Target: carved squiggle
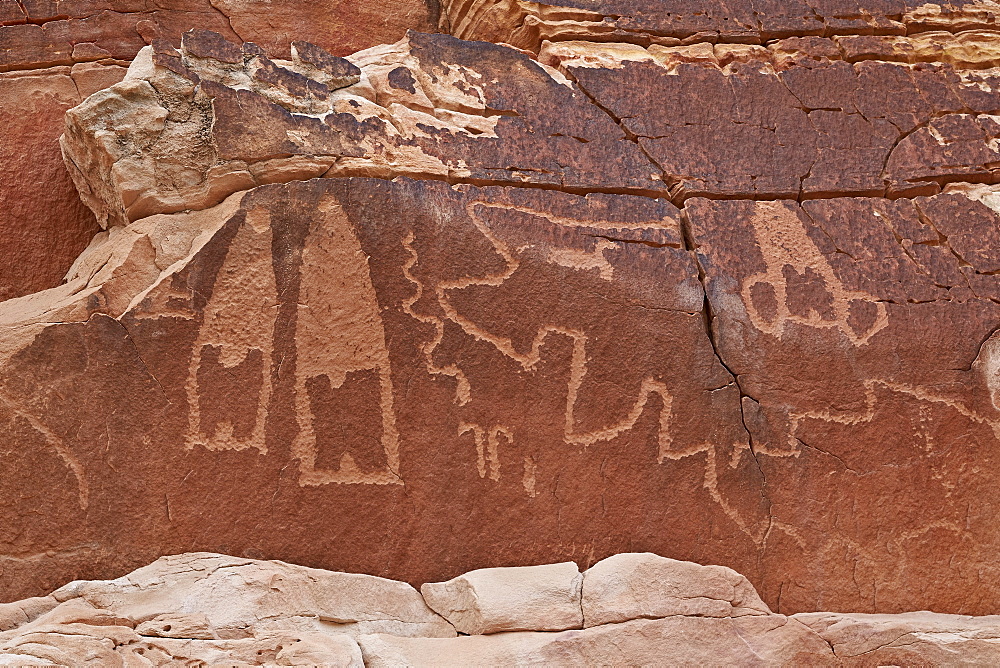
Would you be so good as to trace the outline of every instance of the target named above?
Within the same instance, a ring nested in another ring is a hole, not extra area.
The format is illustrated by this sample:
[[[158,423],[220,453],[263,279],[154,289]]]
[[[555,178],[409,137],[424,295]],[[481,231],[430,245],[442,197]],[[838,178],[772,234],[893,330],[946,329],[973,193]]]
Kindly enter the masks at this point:
[[[0,402],[6,406],[18,417],[22,418],[44,438],[73,473],[77,481],[78,493],[78,500],[81,510],[86,510],[89,502],[89,487],[86,479],[84,467],[80,461],[66,446],[65,442],[37,417],[30,412],[20,406],[4,393],[0,393]]]
[[[775,457],[798,457],[801,453],[801,445],[796,435],[803,422],[810,419],[849,426],[870,422],[874,419],[877,405],[876,388],[881,387],[890,391],[910,396],[922,402],[945,405],[976,424],[989,426],[996,438],[1000,441],[1000,419],[984,416],[969,408],[963,403],[955,399],[935,394],[923,387],[881,379],[869,379],[864,381],[864,410],[839,412],[828,410],[793,411],[789,413],[789,429],[786,449],[769,448],[762,444],[757,447],[757,453]]]
[[[435,334],[431,341],[424,343],[421,347],[421,351],[424,355],[428,372],[433,375],[444,375],[453,377],[457,380],[456,399],[459,405],[466,405],[472,396],[469,382],[463,371],[454,364],[439,366],[433,361],[433,352],[444,338],[444,323],[440,318],[416,313],[412,307],[422,298],[424,291],[423,286],[413,275],[411,271],[418,261],[418,255],[412,244],[416,238],[410,230],[403,241],[403,247],[409,253],[410,257],[403,266],[403,273],[405,278],[414,284],[415,292],[413,296],[403,301],[402,306],[404,312],[419,321],[430,324],[435,328]]]
[[[550,334],[559,334],[572,338],[574,348],[571,372],[568,384],[566,415],[564,434],[567,443],[588,446],[598,442],[610,440],[634,427],[646,404],[650,393],[658,393],[663,399],[660,416],[659,448],[661,463],[670,444],[669,427],[672,397],[664,384],[650,376],[642,381],[639,395],[628,415],[616,424],[599,430],[578,434],[575,430],[574,406],[586,372],[586,352],[587,334],[581,330],[553,325],[544,325],[538,329],[526,354],[518,352],[510,339],[488,331],[461,315],[448,298],[448,291],[479,285],[500,286],[518,270],[520,262],[503,241],[497,238],[476,212],[477,207],[513,210],[542,217],[556,223],[564,219],[523,207],[514,207],[478,201],[467,204],[466,210],[477,229],[491,244],[504,261],[504,269],[480,278],[441,282],[434,287],[438,303],[448,318],[460,326],[465,333],[478,340],[488,342],[504,355],[516,361],[527,371],[533,370],[541,358],[541,349]],[[439,337],[430,348],[431,353],[440,341]]]
[[[503,241],[496,237],[478,214],[478,207],[512,210],[546,219],[556,224],[583,226],[580,221],[563,218],[525,207],[517,207],[478,201],[467,205],[466,210],[474,224],[504,261],[504,267],[498,271],[478,278],[443,282],[434,286],[434,294],[446,318],[459,326],[467,335],[490,344],[505,356],[518,362],[525,371],[532,371],[541,359],[541,349],[550,333],[565,336],[574,342],[565,413],[564,438],[566,443],[584,447],[611,440],[633,429],[654,393],[660,397],[658,440],[658,463],[704,454],[706,458],[703,486],[712,498],[741,531],[759,544],[768,529],[749,525],[718,489],[716,445],[705,442],[679,450],[671,449],[670,423],[674,398],[664,383],[649,375],[641,381],[637,397],[627,415],[612,425],[586,432],[576,431],[575,406],[587,372],[587,334],[582,330],[554,325],[544,325],[538,328],[527,353],[519,352],[510,339],[489,331],[461,315],[449,299],[449,292],[473,286],[500,286],[518,270],[520,262]],[[412,232],[404,239],[403,246],[411,256],[404,267],[405,277],[417,286],[417,292],[403,303],[404,311],[417,319],[435,325],[435,337],[422,348],[431,373],[445,373],[468,381],[457,366],[441,367],[431,362],[433,353],[443,339],[444,323],[441,318],[415,314],[412,307],[423,295],[425,289],[411,271],[417,261]],[[502,435],[511,444],[514,436],[509,429],[498,426],[488,429],[476,424],[461,422],[458,431],[459,435],[472,434],[477,452],[477,467],[481,478],[499,479],[498,441]],[[526,457],[523,485],[529,495],[537,494],[535,487],[536,464]],[[616,223],[590,222],[587,227],[626,227]],[[471,399],[472,387],[467,385],[468,394],[462,404]]]

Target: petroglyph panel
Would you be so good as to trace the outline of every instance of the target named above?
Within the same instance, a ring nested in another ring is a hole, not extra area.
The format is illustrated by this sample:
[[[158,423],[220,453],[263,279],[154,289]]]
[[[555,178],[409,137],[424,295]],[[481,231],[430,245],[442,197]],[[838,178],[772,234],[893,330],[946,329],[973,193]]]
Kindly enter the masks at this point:
[[[787,559],[789,550],[804,555],[785,579],[774,577],[765,587],[779,588],[784,602],[804,606],[808,588],[825,588],[826,605],[866,604],[871,609],[903,609],[924,568],[940,568],[972,578],[1000,541],[989,525],[989,503],[1000,441],[1000,411],[994,403],[996,381],[995,336],[1000,320],[992,242],[1000,226],[1000,216],[983,202],[992,201],[990,188],[964,188],[914,200],[840,199],[801,202],[712,202],[694,199],[686,207],[698,256],[704,270],[719,354],[736,375],[743,395],[743,415],[765,478],[773,518],[764,559]],[[996,595],[980,592],[967,602],[970,607],[992,604]],[[933,584],[934,596],[947,596],[946,587]],[[853,584],[840,590],[831,584],[845,579]]]
[[[739,390],[712,350],[705,328],[703,294],[693,253],[684,249],[679,210],[665,200],[610,194],[583,196],[540,190],[456,186],[427,180],[319,179],[252,189],[206,211],[153,216],[104,238],[79,264],[77,282],[20,307],[26,315],[0,310],[0,354],[0,423],[15,440],[8,449],[36,452],[37,472],[8,453],[0,489],[19,504],[0,551],[21,555],[41,541],[24,523],[41,512],[49,518],[47,572],[64,579],[103,576],[159,553],[197,549],[254,554],[425,581],[446,579],[454,564],[479,567],[559,555],[586,560],[641,543],[681,557],[721,560],[720,552],[747,571],[768,527],[762,480],[741,422]],[[25,566],[8,589],[13,597],[37,585]],[[58,494],[21,498],[16,490],[35,483]],[[703,539],[714,530],[726,536],[720,545]],[[87,567],[81,567],[80,545],[88,545]]]

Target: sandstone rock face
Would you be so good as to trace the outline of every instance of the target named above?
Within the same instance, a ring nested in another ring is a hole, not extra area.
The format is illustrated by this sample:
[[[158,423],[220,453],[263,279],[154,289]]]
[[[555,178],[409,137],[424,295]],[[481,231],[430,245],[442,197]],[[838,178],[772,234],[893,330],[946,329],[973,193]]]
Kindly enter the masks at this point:
[[[765,523],[757,470],[739,428],[738,395],[702,328],[702,301],[694,258],[683,249],[676,209],[668,203],[641,197],[596,194],[585,197],[534,189],[456,187],[441,182],[350,178],[263,186],[200,212],[155,215],[99,235],[63,288],[5,303],[0,314],[4,335],[3,425],[23,446],[3,482],[11,516],[26,518],[5,539],[22,546],[53,546],[54,556],[8,563],[9,591],[38,590],[52,580],[96,568],[120,568],[142,553],[172,552],[198,535],[217,549],[288,551],[311,563],[343,562],[345,569],[404,572],[414,581],[438,579],[456,563],[531,553],[532,535],[559,521],[583,526],[598,519],[607,535],[627,536],[629,507],[655,485],[686,488],[675,503],[700,512],[705,522]],[[418,560],[400,537],[417,528],[440,544]],[[51,476],[46,497],[23,498],[14,491],[38,475]],[[364,522],[334,509],[351,499],[369,509]],[[130,548],[111,551],[98,539],[111,530]],[[615,486],[605,512],[592,490]],[[656,464],[673,471],[648,480],[638,472]],[[518,507],[516,534],[502,529],[515,517],[494,510]],[[376,549],[344,551],[344,541],[382,545]],[[678,521],[673,537],[687,530],[693,553],[701,541]],[[600,467],[612,451],[625,453],[618,465]],[[576,472],[572,482],[561,477],[569,456]],[[606,320],[592,322],[585,310],[606,310]],[[706,430],[727,448],[705,447]],[[469,497],[454,506],[457,482]],[[724,499],[741,498],[740,515]],[[26,519],[43,512],[48,525]],[[58,553],[77,545],[82,555]],[[526,308],[521,294],[538,296]]]
[[[71,67],[56,67],[38,70],[0,73],[0,133],[4,138],[0,145],[0,252],[0,299],[8,299],[59,285],[69,267],[99,229],[92,213],[82,203],[66,171],[58,144],[58,138],[63,129],[65,111],[79,103],[94,90],[116,83],[124,76],[125,69],[116,65],[87,63]]]
[[[452,38],[412,33],[399,43],[356,54],[351,62],[318,53],[325,70],[297,58],[294,63],[276,64],[251,44],[239,48],[205,31],[185,34],[180,51],[160,42],[142,51],[124,81],[94,96],[68,114],[63,149],[80,192],[103,225],[121,225],[151,214],[211,206],[232,192],[268,183],[324,176],[408,176],[456,182],[515,184],[570,190],[665,191],[664,184],[638,146],[625,140],[624,131],[563,78],[517,51],[493,45],[464,43]],[[616,160],[620,167],[610,174],[604,165]]]
[[[651,620],[641,619],[589,628],[585,630],[554,633],[520,632],[446,639],[404,638],[382,635],[363,636],[359,640],[366,666],[431,666],[444,664],[465,666],[500,665],[570,666],[591,665],[838,665],[828,645],[804,625],[788,617],[773,615],[765,617],[746,617],[735,619],[716,619],[681,617]]]
[[[692,43],[760,44],[783,38],[810,36],[902,36],[933,31],[955,33],[978,29],[995,29],[1000,21],[1000,6],[991,0],[952,0],[946,3],[899,0],[710,0],[547,0],[540,2],[501,0],[442,0],[442,22],[458,37],[508,43],[519,48],[536,50],[542,41],[564,41],[580,39],[597,42],[616,42],[673,46]]]
[[[974,617],[917,612],[893,615],[834,613],[802,613],[792,617],[811,628],[828,642],[843,665],[994,665],[1000,658],[1000,616]]]
[[[997,181],[996,112],[1000,79],[995,71],[865,60],[853,63],[841,58],[834,40],[795,38],[774,43],[767,47],[700,44],[689,47],[604,46],[577,42],[544,46],[541,59],[558,66],[615,118],[661,169],[675,196],[683,200],[690,196],[810,199],[853,195],[904,196],[935,194],[948,182]],[[702,104],[684,104],[695,94]],[[744,147],[737,154],[727,149],[735,146]],[[639,92],[622,96],[622,88]]]
[[[504,15],[538,34],[526,42],[495,20],[488,37],[527,49],[419,33],[345,57],[299,42],[282,58],[201,30],[143,48],[125,78],[69,111],[62,146],[74,182],[104,227],[59,288],[0,304],[0,430],[9,435],[0,476],[0,554],[7,599],[40,594],[70,578],[118,575],[161,554],[195,549],[278,558],[418,582],[444,581],[472,568],[571,560],[582,567],[627,548],[734,568],[758,586],[765,606],[732,571],[699,572],[708,595],[692,595],[679,563],[636,556],[594,567],[594,616],[673,638],[695,613],[725,634],[772,638],[806,631],[778,614],[818,610],[996,612],[994,489],[997,485],[998,393],[998,82],[993,4],[832,3],[702,5],[582,2],[447,4],[445,14],[460,38]],[[371,640],[388,658],[452,643],[475,654],[494,639],[398,640]],[[611,621],[565,636],[611,647]],[[633,593],[633,581],[657,580],[656,600]],[[631,623],[640,607],[659,619]]]
[[[182,33],[193,28],[210,29],[234,40],[257,43],[279,58],[288,55],[290,37],[307,40],[341,54],[396,40],[408,29],[431,31],[438,18],[431,6],[421,0],[389,0],[361,3],[331,0],[320,3],[304,3],[287,0],[161,0],[152,3],[140,0],[22,0],[18,2],[4,2],[0,14],[0,71],[24,70],[97,61],[107,58],[128,61],[144,46],[154,39],[179,39]]]
[[[453,627],[429,609],[417,591],[408,584],[371,576],[318,570],[276,562],[264,562],[200,553],[164,558],[115,581],[75,581],[55,591],[51,596],[60,601],[75,599],[120,616],[141,621],[148,635],[179,637],[239,638],[254,629],[294,629],[320,632],[334,624],[338,632],[352,636],[382,632],[400,636],[451,637],[457,635]]]
[[[163,558],[118,580],[72,582],[46,597],[9,605],[0,614],[0,665],[174,665],[178,662],[204,664],[364,666],[355,636],[373,631],[430,637],[455,635],[454,628],[427,608],[419,594],[407,584],[364,575],[322,571],[276,562],[265,562],[208,554],[189,554]]]
[[[581,604],[586,627],[616,623],[639,618],[658,618],[678,615],[712,617],[741,617],[745,615],[768,615],[770,611],[747,579],[729,568],[715,566],[705,566],[648,554],[619,554],[600,561],[584,573]]]
[[[470,572],[446,582],[423,584],[420,592],[431,608],[446,619],[462,634],[479,635],[504,631],[535,630],[549,631],[582,628],[580,592],[583,579],[575,563],[566,562],[553,565],[482,569]]]
[[[0,300],[20,296],[57,285],[98,228],[66,176],[56,139],[63,130],[63,113],[95,91],[121,81],[124,69],[140,49],[156,38],[177,40],[190,28],[211,29],[239,41],[254,41],[275,57],[289,57],[289,39],[307,39],[341,55],[400,38],[408,28],[432,31],[437,21],[437,11],[423,0],[350,1],[244,0],[1,0],[0,5],[0,163]]]

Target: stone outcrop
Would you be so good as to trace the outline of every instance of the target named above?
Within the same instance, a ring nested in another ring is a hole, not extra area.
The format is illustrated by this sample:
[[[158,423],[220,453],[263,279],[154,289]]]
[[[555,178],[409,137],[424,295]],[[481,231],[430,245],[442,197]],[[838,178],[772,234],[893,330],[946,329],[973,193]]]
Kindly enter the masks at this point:
[[[60,287],[0,304],[0,430],[9,435],[0,481],[0,549],[6,599],[42,594],[68,579],[116,576],[163,554],[198,549],[361,572],[428,585],[428,604],[466,631],[501,633],[467,638],[403,638],[390,629],[358,645],[380,661],[418,661],[446,645],[475,663],[484,657],[617,662],[608,647],[660,648],[683,637],[707,653],[718,636],[754,638],[749,651],[793,664],[803,640],[856,657],[882,647],[889,662],[911,642],[857,640],[892,635],[879,616],[790,620],[784,614],[811,611],[994,613],[1000,603],[993,491],[998,481],[1000,270],[997,260],[1000,83],[992,2],[910,6],[905,3],[728,3],[724,6],[573,1],[559,4],[443,3],[450,35],[416,34],[345,57],[300,41],[278,56],[200,29],[143,47],[121,82],[96,92],[67,113],[62,146],[72,178],[103,227]],[[692,574],[652,557],[623,557],[583,578],[579,623],[555,587],[535,601],[484,573],[455,577],[472,569],[572,560],[581,569],[625,549],[726,566]],[[935,632],[911,631],[943,652],[955,636],[989,649],[989,637],[958,618],[937,618]],[[634,581],[660,583],[634,595]],[[517,17],[511,29],[490,17]]]
[[[58,145],[65,111],[96,91],[119,81],[136,53],[154,39],[179,40],[182,33],[193,27],[216,31],[235,41],[253,41],[275,57],[289,57],[289,38],[308,40],[341,55],[400,38],[410,28],[432,32],[437,22],[437,9],[423,0],[325,0],[321,3],[281,0],[1,0],[0,11],[0,175],[0,300],[20,296],[59,285],[71,264],[99,229],[92,214],[81,205],[76,191],[66,174]]]
[[[951,0],[946,3],[929,3],[916,0],[688,0],[546,0],[542,3],[519,0],[441,0],[443,24],[455,35],[465,39],[507,43],[516,47],[537,51],[542,42],[579,40],[672,46],[696,43],[763,44],[784,38],[814,36],[901,36],[931,32],[956,33],[974,30],[996,30],[1000,23],[1000,6],[993,0]]]
[[[729,569],[673,560],[650,554],[618,554],[581,573],[568,564],[493,569],[465,574],[448,583],[424,584],[421,589],[428,603],[409,585],[372,576],[325,571],[275,562],[196,553],[166,557],[114,581],[75,581],[45,596],[0,606],[0,665],[46,665],[159,666],[187,662],[224,665],[431,666],[534,665],[790,665],[835,666],[890,665],[993,665],[1000,657],[1000,617],[964,617],[923,612],[891,615],[808,612],[790,617],[770,612],[747,580]],[[428,608],[462,591],[447,604],[450,613],[467,603],[469,613],[448,618],[471,632],[465,636]],[[580,610],[604,611],[604,618],[588,617],[585,630],[556,630],[568,625],[565,603],[576,607],[576,629],[580,629]],[[467,624],[473,609],[478,619],[504,622],[472,630]],[[558,588],[560,602],[544,605]],[[738,604],[724,612],[717,604]]]
[[[627,141],[623,130],[566,81],[523,54],[505,47],[412,33],[398,43],[353,55],[350,61],[318,54],[322,69],[298,57],[292,63],[275,63],[252,45],[237,47],[203,30],[186,34],[179,51],[161,42],[143,50],[123,82],[97,94],[69,112],[62,148],[81,194],[104,226],[124,224],[148,215],[211,206],[233,192],[267,183],[326,176],[415,177],[465,183],[527,185],[573,191],[665,191],[664,184],[637,146]],[[610,173],[604,166],[612,160],[620,166]]]
[[[745,577],[728,568],[717,566],[705,566],[669,559],[653,554],[624,553],[604,559],[587,570],[581,605],[586,627],[617,623],[640,618],[658,618],[675,616],[720,617],[741,617],[747,615],[767,615],[771,612]]]

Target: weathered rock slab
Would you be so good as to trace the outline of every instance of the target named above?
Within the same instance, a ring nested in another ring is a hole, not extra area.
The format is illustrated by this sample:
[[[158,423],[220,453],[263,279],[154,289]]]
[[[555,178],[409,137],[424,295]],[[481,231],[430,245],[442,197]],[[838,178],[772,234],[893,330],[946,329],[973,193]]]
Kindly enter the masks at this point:
[[[622,622],[631,619],[677,616],[733,617],[770,614],[770,610],[760,599],[751,583],[738,573],[725,567],[700,565],[671,559],[648,553],[644,554],[624,553],[602,560],[584,572],[582,595],[582,608],[586,627]]]
[[[924,611],[895,614],[825,613],[801,613],[792,617],[808,626],[829,643],[840,661],[844,666],[893,665],[954,665],[983,666],[995,664],[1000,658],[1000,616],[971,617],[967,616],[939,614]]]
[[[549,565],[484,569],[472,571],[446,582],[422,584],[420,591],[429,606],[446,619],[462,634],[478,635],[507,631],[531,630],[536,631],[554,631],[583,628],[580,597],[583,578],[574,562]]]
[[[570,666],[589,665],[837,665],[833,653],[823,639],[803,624],[787,617],[771,615],[730,619],[679,617],[650,620],[643,619],[555,633],[518,632],[444,639],[405,638],[382,635],[361,636],[358,640],[367,666],[431,666],[446,663],[457,666],[506,665]]]

